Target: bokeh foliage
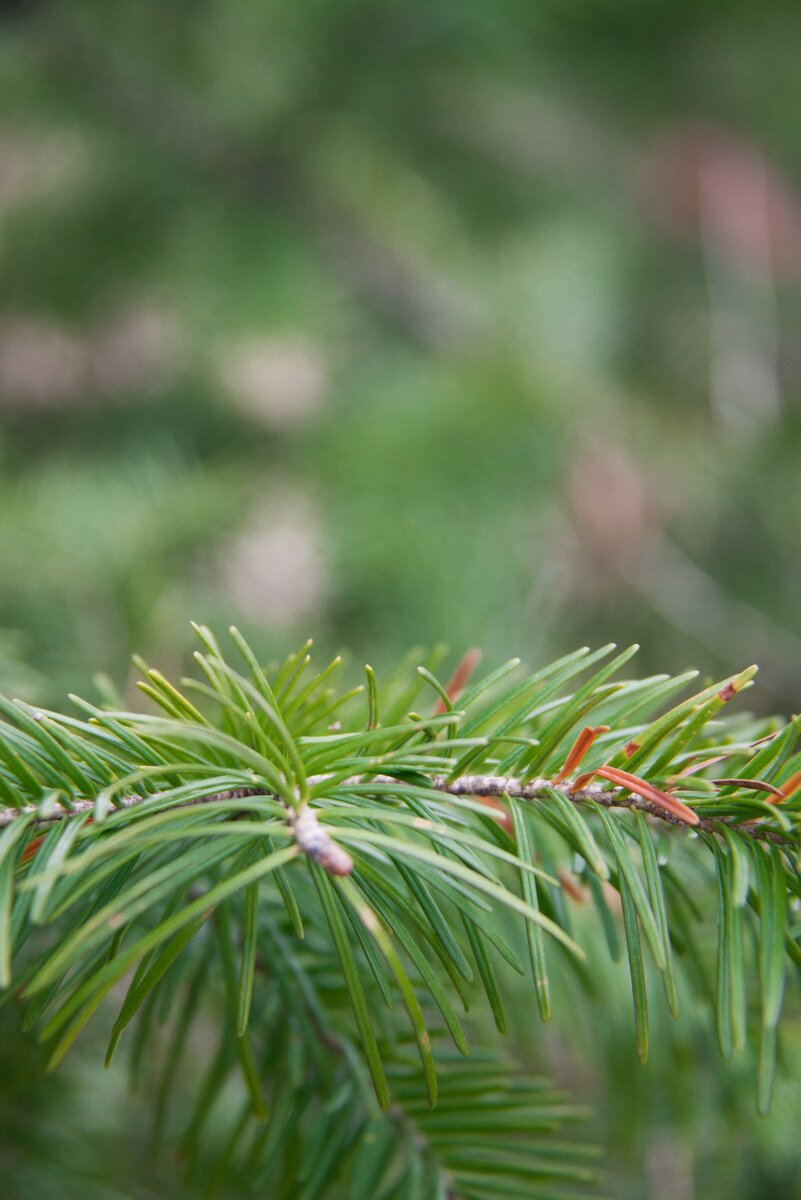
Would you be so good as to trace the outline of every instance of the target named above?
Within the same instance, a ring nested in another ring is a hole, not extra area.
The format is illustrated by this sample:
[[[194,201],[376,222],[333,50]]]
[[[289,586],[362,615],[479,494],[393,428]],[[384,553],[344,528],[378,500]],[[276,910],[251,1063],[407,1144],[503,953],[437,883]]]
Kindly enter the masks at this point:
[[[799,450],[798,274],[794,272],[801,21],[796,3],[594,1],[575,7],[511,0],[490,4],[206,0],[201,4],[10,1],[0,11],[0,627],[15,631],[36,677],[0,657],[3,690],[55,704],[103,670],[124,691],[133,649],[178,669],[189,616],[240,624],[268,658],[313,632],[325,650],[351,645],[356,659],[392,666],[411,643],[480,644],[492,663],[519,652],[534,666],[585,641],[643,641],[643,671],[699,663],[713,676],[761,661],[763,710],[796,711],[801,694]],[[790,1129],[799,1116],[789,1088],[769,1129],[753,1121],[750,1088],[718,1068],[691,1026],[664,1033],[664,1059],[637,1073],[629,1046],[590,1038],[577,1064],[554,1035],[524,1053],[574,1074],[620,1136],[618,1176],[652,1196],[700,1195],[792,1195],[797,1168]],[[778,190],[792,215],[768,228],[772,269],[755,268],[741,239],[715,235],[726,212],[686,213],[703,155],[734,170],[728,191],[751,226],[743,180]],[[11,1185],[28,1195],[68,1194],[74,1172],[45,1167]],[[688,1122],[684,1100],[692,1090],[708,1098]],[[110,1138],[102,1159],[136,1160]],[[4,1053],[25,1062],[25,1044],[12,1040]],[[116,1195],[109,1165],[97,1195]],[[102,1086],[76,1068],[76,1087]]]

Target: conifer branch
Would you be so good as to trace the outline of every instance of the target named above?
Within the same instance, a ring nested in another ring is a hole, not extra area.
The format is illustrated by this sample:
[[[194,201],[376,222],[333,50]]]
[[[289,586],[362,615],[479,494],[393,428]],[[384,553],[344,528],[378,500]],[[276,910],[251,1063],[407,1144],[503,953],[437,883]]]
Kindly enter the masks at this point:
[[[618,787],[606,789],[599,785],[585,784],[581,786],[540,777],[526,781],[510,776],[483,774],[450,779],[444,775],[433,775],[429,786],[434,790],[453,797],[506,798],[532,802],[545,799],[555,790],[575,805],[595,804],[607,808],[618,808],[639,811],[673,826],[714,834],[720,833],[722,825],[736,828],[738,832],[757,840],[762,839],[782,844],[788,840],[775,830],[752,823],[741,822],[734,827],[728,817],[686,819],[655,801]],[[33,804],[18,809],[0,808],[0,830],[23,816],[32,819],[36,826],[48,826],[56,822],[89,815],[95,811],[96,801],[92,799],[76,799],[69,808],[59,803],[43,811]],[[325,866],[331,839],[320,827],[313,810],[307,808],[289,818],[300,849]],[[187,808],[264,795],[264,790],[256,788],[239,788],[226,790],[176,803],[173,807]],[[392,776],[379,774],[371,777],[357,775],[338,781],[338,787],[345,788],[370,784],[402,786],[402,781]],[[154,796],[132,794],[115,799],[115,807],[122,811],[154,801]],[[771,791],[781,797],[780,790],[746,780],[722,779],[717,782],[723,787],[735,784],[750,789]],[[323,784],[331,777],[322,774],[309,777],[307,783],[312,786]],[[350,872],[334,870],[329,865],[328,870],[333,874]]]
[[[661,980],[670,1012],[678,1011],[679,983],[714,999],[718,1039],[725,1057],[746,1043],[749,986],[760,1011],[760,1108],[770,1102],[787,959],[801,966],[801,945],[794,912],[801,868],[801,758],[796,749],[800,724],[721,718],[721,711],[751,683],[753,667],[666,708],[664,702],[693,677],[613,680],[634,651],[581,650],[521,678],[516,660],[471,684],[478,655],[471,651],[445,685],[430,661],[386,688],[367,669],[367,695],[330,686],[338,661],[313,675],[307,646],[267,671],[236,629],[230,633],[245,668],[232,667],[210,630],[197,626],[203,680],[172,683],[145,665],[141,688],[160,713],[109,711],[76,699],[78,718],[0,699],[0,985],[19,989],[57,1064],[105,996],[130,979],[109,1044],[109,1059],[134,1018],[145,1046],[153,1001],[170,1005],[187,970],[203,992],[218,978],[227,1033],[200,1094],[213,1096],[236,1068],[255,1122],[264,1118],[263,1079],[299,1078],[322,1099],[347,1086],[365,1138],[395,1138],[398,1124],[364,1106],[364,1076],[369,1077],[380,1108],[403,1114],[400,1126],[424,1133],[422,1157],[439,1180],[482,1178],[480,1195],[493,1194],[487,1147],[522,1175],[532,1168],[516,1137],[568,1119],[569,1108],[537,1101],[524,1084],[511,1129],[495,1054],[477,1067],[464,1100],[465,1067],[446,1055],[468,1053],[468,1038],[457,1010],[479,986],[499,1031],[509,1026],[493,955],[529,977],[541,1017],[551,1018],[550,959],[565,954],[589,980],[599,958],[598,920],[612,958],[624,941],[631,975],[638,1054],[648,1056],[647,957]],[[717,963],[708,969],[708,937],[695,929],[696,891],[706,885],[718,901]],[[301,1025],[305,1071],[274,1056],[297,1037]],[[473,1121],[485,1140],[453,1150],[450,1133]],[[503,911],[525,923],[520,947],[509,940]],[[204,1110],[190,1124],[195,1154]]]

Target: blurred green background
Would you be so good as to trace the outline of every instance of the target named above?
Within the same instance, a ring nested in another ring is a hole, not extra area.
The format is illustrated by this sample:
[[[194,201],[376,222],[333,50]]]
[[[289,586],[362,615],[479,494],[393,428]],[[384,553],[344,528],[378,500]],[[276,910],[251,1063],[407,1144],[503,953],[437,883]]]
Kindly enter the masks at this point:
[[[103,671],[125,688],[131,651],[176,671],[188,653],[188,618],[241,627],[268,658],[313,635],[322,652],[347,647],[382,670],[413,644],[480,645],[490,663],[516,653],[534,663],[585,643],[642,641],[641,672],[698,666],[710,675],[761,662],[760,708],[794,712],[801,704],[801,503],[797,494],[801,453],[801,11],[798,4],[732,0],[596,0],[569,6],[548,1],[386,0],[3,1],[0,5],[0,612],[2,684],[55,704]],[[633,1048],[587,1047],[598,1060],[577,1085],[602,1106],[598,1134],[614,1143],[609,1193],[661,1200],[799,1195],[798,1100],[789,1088],[772,1127],[757,1123],[733,1076],[721,1082],[700,1033],[682,1029],[659,1064],[635,1075]],[[57,1084],[33,1082],[30,1046],[16,1037],[6,1040],[8,1106],[19,1130],[0,1151],[12,1163],[11,1198],[157,1196],[137,1175],[120,1079],[96,1073],[91,1043]],[[103,1096],[102,1167],[53,1138],[54,1106],[92,1124],[75,1095]],[[688,1110],[677,1080],[709,1102]]]

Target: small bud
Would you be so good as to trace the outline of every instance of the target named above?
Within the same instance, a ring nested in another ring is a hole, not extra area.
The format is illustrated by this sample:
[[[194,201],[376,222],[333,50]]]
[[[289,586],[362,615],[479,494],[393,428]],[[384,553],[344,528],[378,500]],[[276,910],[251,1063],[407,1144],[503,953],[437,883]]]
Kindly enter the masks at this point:
[[[353,862],[349,854],[341,847],[336,844],[327,832],[319,823],[316,812],[307,805],[303,805],[294,815],[290,821],[295,840],[300,850],[326,870],[330,874],[336,876],[347,876],[353,871]]]

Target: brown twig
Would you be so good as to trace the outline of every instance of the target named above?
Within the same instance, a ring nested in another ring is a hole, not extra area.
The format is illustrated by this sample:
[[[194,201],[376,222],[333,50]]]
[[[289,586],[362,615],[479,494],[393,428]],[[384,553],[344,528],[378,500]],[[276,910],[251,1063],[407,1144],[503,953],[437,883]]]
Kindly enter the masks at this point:
[[[592,803],[608,808],[637,809],[670,825],[715,834],[727,818],[698,818],[694,824],[684,818],[680,812],[686,807],[675,800],[676,812],[649,796],[634,793],[621,786],[609,788],[591,782],[555,784],[553,780],[541,777],[526,781],[510,776],[475,774],[452,779],[444,775],[435,775],[429,780],[432,788],[446,795],[484,797],[500,799],[507,797],[531,802],[546,799],[554,788],[576,805]],[[70,809],[59,804],[38,817],[35,805],[17,809],[0,809],[0,830],[22,816],[36,816],[35,825],[40,826],[93,812],[94,800],[77,800]],[[189,801],[181,802],[174,807],[189,807],[235,799],[243,799],[272,794],[256,787],[244,787],[214,793]],[[404,782],[390,775],[377,774],[370,776],[361,775],[337,782],[336,787],[395,784],[402,793]],[[783,842],[788,840],[772,829],[740,823],[738,829],[754,838]],[[132,795],[118,798],[116,811],[136,808],[155,797]],[[327,775],[310,776],[307,782],[311,786],[325,782]],[[298,845],[303,849],[304,828],[302,824]],[[291,816],[291,822],[296,830],[298,816]],[[651,785],[654,794],[664,795],[661,790]]]

